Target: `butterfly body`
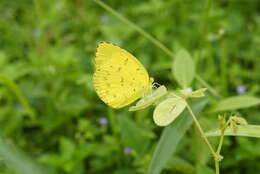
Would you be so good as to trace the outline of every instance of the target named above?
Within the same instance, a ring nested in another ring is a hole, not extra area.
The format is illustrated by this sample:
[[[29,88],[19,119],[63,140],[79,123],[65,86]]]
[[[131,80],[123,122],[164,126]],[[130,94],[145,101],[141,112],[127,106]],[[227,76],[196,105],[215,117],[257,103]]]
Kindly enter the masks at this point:
[[[94,86],[99,97],[108,105],[114,108],[120,108],[125,106],[131,103],[137,99],[141,97],[148,91],[151,86],[151,81],[148,74],[146,70],[143,66],[135,57],[125,50],[119,47],[109,43],[100,43],[98,46],[95,59],[95,72],[93,78]]]

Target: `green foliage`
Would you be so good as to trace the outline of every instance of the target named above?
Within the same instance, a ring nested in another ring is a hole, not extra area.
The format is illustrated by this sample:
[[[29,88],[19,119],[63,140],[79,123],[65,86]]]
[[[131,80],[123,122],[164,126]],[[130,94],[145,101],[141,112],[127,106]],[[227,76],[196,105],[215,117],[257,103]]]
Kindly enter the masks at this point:
[[[18,88],[16,84],[12,79],[7,76],[3,75],[0,75],[0,80],[6,87],[10,89],[12,93],[16,95],[17,98],[21,104],[25,109],[26,113],[32,118],[30,119],[34,119],[35,116],[33,110],[28,103],[26,99],[23,95],[19,88]]]
[[[118,174],[145,174],[149,166],[156,168],[154,156],[160,154],[157,150],[157,142],[163,139],[170,144],[163,154],[162,162],[155,171],[165,174],[170,173],[210,173],[214,164],[205,157],[203,164],[197,164],[198,155],[204,156],[198,147],[194,154],[192,146],[201,147],[201,141],[193,141],[193,129],[189,129],[185,135],[183,125],[187,130],[191,124],[180,125],[176,128],[169,126],[163,131],[152,122],[153,106],[137,112],[129,112],[125,109],[113,111],[98,99],[92,85],[93,60],[96,44],[100,41],[112,42],[128,50],[144,64],[155,81],[166,86],[169,91],[184,86],[190,86],[194,89],[207,87],[196,75],[205,79],[224,98],[220,101],[210,96],[208,112],[221,104],[219,111],[238,109],[251,125],[259,125],[260,121],[258,103],[260,92],[260,63],[259,59],[260,29],[259,4],[258,0],[246,1],[242,0],[226,1],[191,1],[187,0],[159,1],[152,0],[148,1],[121,1],[117,0],[103,1],[132,22],[125,21],[93,1],[79,0],[75,1],[61,0],[50,1],[38,0],[0,0],[0,125],[1,133],[5,139],[1,139],[0,174],[30,173],[31,165],[35,174],[39,166],[44,167],[43,173],[48,168],[53,169],[47,173],[68,174],[101,174],[105,173]],[[260,172],[259,159],[259,139],[235,138],[225,137],[223,152],[225,159],[221,164],[223,173],[235,174],[242,173],[248,174]],[[200,118],[204,120],[202,126],[207,128],[206,124],[217,126],[217,117],[216,113],[200,112]],[[237,96],[238,92],[253,97],[245,99],[241,96],[235,100],[222,103],[231,96]],[[185,60],[179,55],[182,47],[187,49],[185,54],[191,55],[193,59]],[[170,73],[174,58],[180,66],[174,68],[180,75]],[[159,40],[163,45],[150,37],[147,32]],[[247,90],[240,90],[235,89],[243,85]],[[170,131],[178,129],[182,134]],[[186,118],[180,116],[175,121]],[[196,64],[196,74],[193,69]],[[255,107],[240,109],[255,105]],[[133,27],[135,24],[141,28]],[[167,129],[169,135],[165,136]],[[238,133],[243,129],[238,128]],[[172,142],[175,147],[170,147]]]

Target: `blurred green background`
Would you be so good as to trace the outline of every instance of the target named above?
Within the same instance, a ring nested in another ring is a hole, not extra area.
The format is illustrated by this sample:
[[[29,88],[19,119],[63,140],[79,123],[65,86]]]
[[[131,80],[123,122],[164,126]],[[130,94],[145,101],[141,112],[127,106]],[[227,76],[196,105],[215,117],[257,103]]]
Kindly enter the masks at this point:
[[[153,123],[152,118],[153,108],[131,113],[127,109],[115,110],[109,108],[99,100],[92,86],[93,60],[97,43],[103,41],[114,43],[134,54],[145,66],[156,82],[163,84],[170,89],[176,89],[178,86],[170,71],[172,59],[143,36],[91,0],[0,0],[0,133],[9,145],[5,146],[0,140],[0,174],[9,174],[24,171],[29,174],[26,168],[26,164],[16,165],[19,160],[39,163],[43,168],[40,172],[74,174],[145,174],[162,130]],[[199,1],[187,0],[150,0],[146,1],[132,0],[127,1],[113,0],[104,1],[118,12],[156,38],[174,52],[182,47],[186,48],[193,57],[196,63],[198,73],[224,97],[245,94],[260,96],[260,0],[221,0],[217,1],[203,0]],[[203,146],[202,141],[192,126],[179,145],[176,153],[169,162],[162,174],[179,173],[198,173],[202,174],[212,173],[214,166],[207,150]],[[224,160],[221,164],[221,173],[236,174],[245,174],[260,173],[260,140],[252,138],[233,138],[225,138],[223,150]],[[253,107],[239,112],[247,119],[250,124],[260,124],[260,107]],[[217,127],[217,114],[209,114],[205,111],[200,116],[204,128]],[[5,150],[14,145],[24,151],[27,157],[22,154]],[[203,86],[195,80],[192,87],[198,88]],[[210,103],[217,102],[213,96],[209,96]],[[32,168],[32,173],[36,174],[38,169]],[[195,169],[198,165],[202,166],[199,170]],[[11,162],[6,162],[4,158],[8,158]]]

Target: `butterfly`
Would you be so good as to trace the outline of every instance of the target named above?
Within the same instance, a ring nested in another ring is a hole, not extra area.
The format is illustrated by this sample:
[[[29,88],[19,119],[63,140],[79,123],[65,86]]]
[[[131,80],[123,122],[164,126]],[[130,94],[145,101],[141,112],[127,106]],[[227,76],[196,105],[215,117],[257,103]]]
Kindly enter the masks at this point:
[[[121,48],[110,43],[102,42],[99,43],[96,51],[95,60],[95,70],[93,78],[94,87],[98,95],[103,102],[110,106],[114,108],[121,108],[129,104],[142,97],[152,88],[153,78],[150,78],[148,72],[140,62],[131,54],[127,51]]]

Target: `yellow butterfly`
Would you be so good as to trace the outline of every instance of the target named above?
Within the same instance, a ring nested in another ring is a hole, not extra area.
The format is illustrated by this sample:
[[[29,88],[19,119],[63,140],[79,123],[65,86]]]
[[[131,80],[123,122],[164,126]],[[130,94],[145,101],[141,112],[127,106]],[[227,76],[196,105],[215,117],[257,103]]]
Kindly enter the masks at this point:
[[[114,108],[120,108],[125,106],[133,102],[137,99],[143,97],[146,92],[148,92],[152,85],[153,78],[149,78],[149,76],[146,70],[143,66],[135,57],[125,50],[119,47],[109,43],[102,42],[98,44],[95,59],[95,71],[93,77],[94,86],[97,93],[100,98],[108,105]]]

